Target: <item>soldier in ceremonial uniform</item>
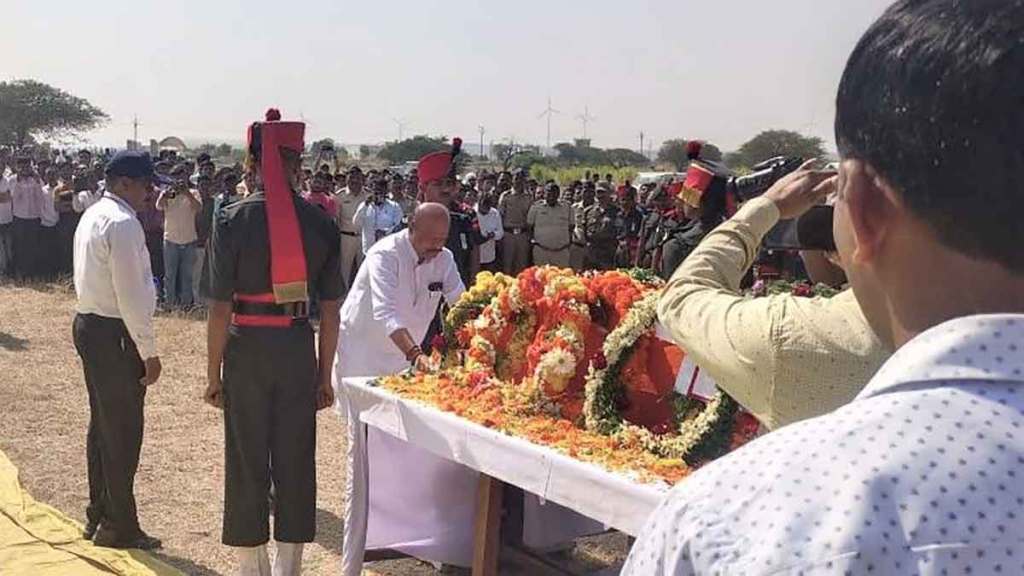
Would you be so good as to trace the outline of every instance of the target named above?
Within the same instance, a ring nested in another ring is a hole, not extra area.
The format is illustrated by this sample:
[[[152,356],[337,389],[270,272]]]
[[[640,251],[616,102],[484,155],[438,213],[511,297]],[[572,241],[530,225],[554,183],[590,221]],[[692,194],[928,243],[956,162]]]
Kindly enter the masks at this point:
[[[316,411],[334,404],[331,379],[339,325],[339,303],[343,290],[340,271],[340,236],[332,217],[300,197],[299,177],[305,124],[280,121],[280,113],[273,109],[267,112],[267,121],[252,124],[248,137],[248,162],[255,186],[250,195],[221,209],[211,239],[211,298],[208,325],[208,385],[204,400],[225,410],[225,501],[222,542],[237,549],[241,574],[270,574],[266,547],[270,512],[268,497],[272,479],[275,491],[274,534],[277,545],[274,575],[299,575],[303,544],[314,539],[316,508]],[[309,297],[318,297],[320,310],[319,358],[308,316]]]
[[[560,189],[555,183],[549,183],[545,190],[545,201],[534,204],[530,209],[528,215],[528,225],[533,235],[533,261],[535,265],[552,265],[565,268],[570,267],[570,249],[573,231],[573,219],[572,208],[568,205],[560,202]]]
[[[582,271],[585,269],[586,237],[584,226],[584,216],[586,211],[595,201],[595,188],[592,182],[588,179],[581,187],[580,196],[580,200],[572,205],[574,228],[573,241],[570,251],[570,259],[571,267],[577,271]]]
[[[667,280],[704,237],[708,233],[724,221],[731,210],[734,201],[727,190],[727,181],[730,174],[727,167],[699,158],[703,146],[697,141],[692,141],[687,144],[687,154],[691,162],[686,179],[680,188],[676,199],[682,216],[680,223],[668,231],[662,246],[661,268],[660,275]]]
[[[341,235],[341,274],[347,290],[351,284],[363,258],[361,232],[352,220],[359,206],[370,197],[369,191],[364,188],[364,176],[359,166],[353,166],[349,171],[347,179],[347,186],[339,192],[335,199],[338,209],[337,222]]]
[[[583,226],[586,246],[584,269],[605,270],[610,270],[616,267],[616,254],[622,229],[621,210],[613,203],[611,187],[604,183],[597,184],[596,203],[585,210]]]
[[[521,170],[516,172],[511,190],[501,194],[498,206],[505,229],[505,234],[501,244],[503,256],[504,272],[510,275],[515,275],[529,266],[529,259],[530,239],[527,229],[527,218],[530,208],[534,202],[532,191],[527,190],[527,174]]]
[[[450,223],[448,241],[446,246],[452,253],[464,284],[470,286],[479,269],[479,247],[486,239],[481,235],[477,216],[474,209],[459,202],[457,197],[458,187],[456,159],[461,150],[461,138],[454,138],[451,151],[437,152],[429,154],[420,159],[417,168],[420,193],[423,201],[443,204],[450,212]]]

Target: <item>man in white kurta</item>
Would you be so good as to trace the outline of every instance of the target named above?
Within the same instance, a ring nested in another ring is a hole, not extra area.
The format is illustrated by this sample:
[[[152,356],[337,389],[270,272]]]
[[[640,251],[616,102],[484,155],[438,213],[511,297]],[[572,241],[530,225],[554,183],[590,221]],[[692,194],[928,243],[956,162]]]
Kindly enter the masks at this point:
[[[348,446],[349,477],[345,521],[348,535],[343,556],[343,573],[357,575],[363,559],[351,557],[364,541],[367,549],[391,548],[430,561],[465,565],[471,560],[473,519],[477,473],[451,461],[433,455],[375,429],[349,425]],[[381,239],[369,250],[342,308],[335,383],[340,411],[348,416],[347,398],[338,386],[342,378],[392,375],[423,361],[420,345],[443,297],[452,305],[464,290],[452,253],[445,248],[450,220],[445,207],[427,202],[417,208],[408,229]],[[365,433],[365,451],[359,449]],[[365,505],[368,491],[369,509]]]

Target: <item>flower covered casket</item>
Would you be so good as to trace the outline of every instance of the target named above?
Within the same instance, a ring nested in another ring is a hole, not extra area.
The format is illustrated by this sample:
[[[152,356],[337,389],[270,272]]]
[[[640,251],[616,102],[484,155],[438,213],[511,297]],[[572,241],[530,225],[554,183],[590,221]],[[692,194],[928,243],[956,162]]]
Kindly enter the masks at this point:
[[[676,391],[684,352],[656,336],[656,304],[663,284],[660,279],[644,271],[616,271],[578,275],[567,269],[535,266],[514,278],[501,274],[481,273],[474,284],[446,314],[444,332],[434,343],[435,372],[380,378],[381,385],[399,394],[457,414],[476,423],[515,435],[644,481],[678,482],[693,468],[744,443],[755,435],[759,424],[721,391],[706,399]]]

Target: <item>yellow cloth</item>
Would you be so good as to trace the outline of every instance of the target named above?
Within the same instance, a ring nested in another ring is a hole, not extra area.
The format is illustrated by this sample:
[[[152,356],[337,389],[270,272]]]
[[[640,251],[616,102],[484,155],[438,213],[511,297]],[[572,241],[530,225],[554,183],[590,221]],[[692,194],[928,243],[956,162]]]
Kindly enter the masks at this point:
[[[674,273],[658,305],[659,319],[682,349],[726,391],[770,429],[827,413],[851,401],[890,355],[873,334],[850,289],[830,299],[798,297],[786,294],[750,299],[739,294],[739,284],[755,259],[762,237],[779,221],[779,211],[770,199],[758,198],[747,202],[735,216],[710,233]]]
[[[97,547],[82,537],[82,526],[48,505],[37,502],[20,486],[17,469],[4,454],[0,451],[0,574],[7,576],[107,576],[111,575],[132,576],[181,576],[180,572],[144,552],[120,550]]]

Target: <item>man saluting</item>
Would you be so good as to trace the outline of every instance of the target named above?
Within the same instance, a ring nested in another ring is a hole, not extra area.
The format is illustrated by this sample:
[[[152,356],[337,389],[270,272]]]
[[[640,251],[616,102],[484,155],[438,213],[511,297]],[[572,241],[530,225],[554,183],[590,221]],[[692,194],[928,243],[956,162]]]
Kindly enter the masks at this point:
[[[339,301],[343,290],[340,269],[340,234],[330,215],[298,196],[305,124],[280,121],[280,113],[273,109],[267,112],[267,121],[254,123],[248,133],[248,167],[257,189],[246,198],[221,210],[211,238],[211,304],[208,325],[208,384],[205,401],[225,410],[225,505],[222,543],[238,548],[241,575],[271,573],[266,548],[270,507],[267,499],[272,479],[275,488],[274,533],[277,549],[273,575],[299,574],[303,544],[314,539],[316,491],[315,451],[316,411],[333,404],[331,372],[338,335]],[[322,322],[319,334],[319,360],[308,316],[308,301],[312,292],[318,297]]]

